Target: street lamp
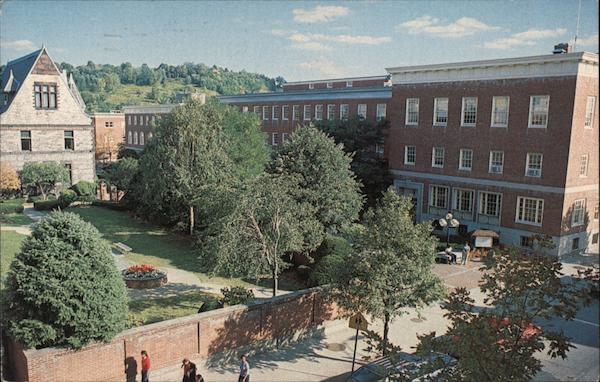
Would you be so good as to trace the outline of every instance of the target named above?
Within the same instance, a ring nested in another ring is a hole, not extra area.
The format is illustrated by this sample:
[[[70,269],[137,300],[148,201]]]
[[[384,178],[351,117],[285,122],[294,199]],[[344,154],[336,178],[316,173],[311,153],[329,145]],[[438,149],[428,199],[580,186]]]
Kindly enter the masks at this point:
[[[447,232],[447,243],[446,248],[450,247],[449,246],[449,240],[450,228],[455,228],[459,226],[460,222],[456,219],[454,219],[452,213],[448,212],[446,216],[444,218],[440,218],[438,221],[440,225],[442,228],[446,228]]]

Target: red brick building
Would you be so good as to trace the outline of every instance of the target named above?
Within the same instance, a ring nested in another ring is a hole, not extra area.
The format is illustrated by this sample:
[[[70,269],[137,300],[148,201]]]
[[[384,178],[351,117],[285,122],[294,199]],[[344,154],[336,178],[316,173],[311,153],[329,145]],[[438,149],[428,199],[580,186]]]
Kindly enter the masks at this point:
[[[150,105],[128,106],[123,107],[125,126],[125,148],[142,151],[147,143],[153,137],[153,128],[152,126],[156,119],[162,115],[170,113],[172,109],[179,104],[164,104],[160,105]]]
[[[386,144],[390,168],[400,193],[415,198],[417,220],[433,220],[445,215],[450,210],[461,223],[460,230],[469,231],[479,228],[491,229],[500,233],[500,242],[531,248],[533,234],[549,234],[557,245],[554,253],[561,255],[581,251],[598,252],[598,158],[598,55],[587,53],[562,54],[446,64],[390,68],[386,70],[392,75],[393,89],[388,115],[391,124]]]
[[[108,113],[92,113],[91,115],[95,136],[95,152],[96,160],[104,160],[113,161],[117,159],[117,155],[120,144],[124,143],[125,131],[125,118],[123,113],[115,112]]]
[[[388,105],[392,95],[391,84],[387,76],[366,77],[312,81],[290,82],[285,84],[282,92],[224,96],[219,97],[220,102],[239,106],[241,112],[250,112],[258,114],[262,122],[262,128],[268,135],[269,143],[273,146],[278,146],[290,135],[297,126],[307,124],[313,121],[343,119],[357,116],[375,121],[381,119],[385,119],[387,115]]]

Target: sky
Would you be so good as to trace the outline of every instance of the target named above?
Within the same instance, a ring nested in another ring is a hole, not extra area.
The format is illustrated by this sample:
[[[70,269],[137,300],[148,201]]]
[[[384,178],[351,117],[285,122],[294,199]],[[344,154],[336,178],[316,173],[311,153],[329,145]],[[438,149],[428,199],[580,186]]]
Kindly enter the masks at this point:
[[[0,0],[0,62],[4,63],[38,49],[44,44],[55,61],[80,65],[89,62],[115,64],[130,62],[136,66],[146,63],[153,68],[164,62],[173,65],[189,62],[213,64],[231,69],[262,73],[272,77],[280,75],[289,81],[375,75],[386,74],[385,67],[391,67],[548,54],[556,43],[572,41],[576,33],[579,0],[463,1],[446,0],[428,1],[351,1],[346,2],[256,1],[30,1]],[[581,0],[581,8],[577,49],[598,53],[598,0]]]

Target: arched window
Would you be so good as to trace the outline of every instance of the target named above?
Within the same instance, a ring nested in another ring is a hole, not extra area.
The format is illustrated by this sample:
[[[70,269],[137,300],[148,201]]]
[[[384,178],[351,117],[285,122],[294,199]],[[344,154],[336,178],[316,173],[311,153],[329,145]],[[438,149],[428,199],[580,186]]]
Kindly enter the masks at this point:
[[[152,139],[153,135],[152,131],[151,133],[150,131],[148,135],[148,140]]]
[[[138,132],[134,132],[134,139],[133,143],[134,145],[138,145]]]
[[[140,132],[140,145],[143,145],[141,146],[145,145],[144,132]]]
[[[132,133],[130,130],[128,133],[128,139],[127,137],[128,144],[132,144]]]

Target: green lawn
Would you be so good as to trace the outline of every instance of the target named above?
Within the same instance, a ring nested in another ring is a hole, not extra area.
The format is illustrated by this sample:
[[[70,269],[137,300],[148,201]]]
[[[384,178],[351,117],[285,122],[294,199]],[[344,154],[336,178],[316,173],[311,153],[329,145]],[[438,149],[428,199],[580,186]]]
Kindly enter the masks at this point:
[[[85,220],[93,224],[102,234],[104,238],[113,243],[122,242],[134,250],[125,256],[131,264],[148,264],[160,267],[171,267],[193,272],[203,281],[225,286],[242,286],[247,288],[256,287],[254,280],[233,279],[218,277],[211,277],[197,270],[202,269],[189,237],[176,234],[164,228],[134,219],[126,212],[111,210],[94,206],[82,206],[68,209],[68,211],[76,213]],[[280,283],[280,288],[286,290],[293,290],[302,289],[303,285],[281,278]],[[258,285],[270,287],[270,280],[261,280]]]
[[[35,222],[26,215],[22,213],[12,213],[10,214],[0,214],[0,224],[4,224],[14,226],[24,225],[28,225]]]
[[[197,313],[199,308],[206,302],[210,300],[216,300],[218,296],[201,292],[190,291],[186,292],[182,292],[175,296],[160,298],[134,300],[129,302],[129,326],[134,327],[162,321],[185,316]]]
[[[14,258],[16,254],[20,249],[21,242],[26,238],[26,236],[12,231],[0,231],[0,268],[0,276],[3,280],[8,271],[11,263]]]

